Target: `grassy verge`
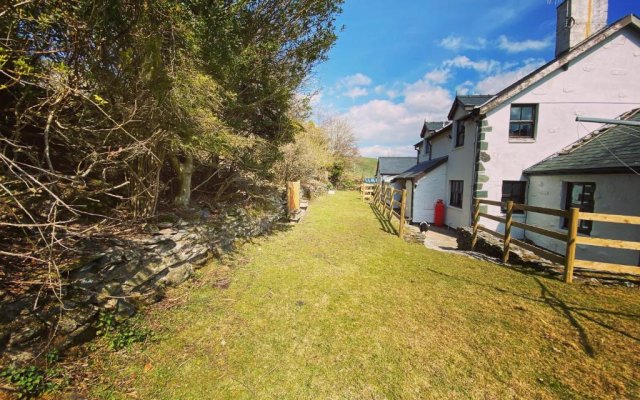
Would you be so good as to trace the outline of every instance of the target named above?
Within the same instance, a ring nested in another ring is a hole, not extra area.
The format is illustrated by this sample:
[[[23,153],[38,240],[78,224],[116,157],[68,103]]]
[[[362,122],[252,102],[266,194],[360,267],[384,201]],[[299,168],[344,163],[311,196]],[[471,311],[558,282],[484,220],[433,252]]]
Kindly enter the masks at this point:
[[[245,399],[514,398],[640,398],[640,293],[634,288],[570,285],[541,275],[511,269],[457,255],[445,254],[407,243],[385,232],[372,211],[355,193],[346,192],[316,200],[300,225],[243,247],[232,259],[209,265],[191,285],[171,291],[168,300],[150,310],[147,317],[161,339],[147,347],[96,359],[92,368],[104,377],[92,395],[101,398],[207,399]]]

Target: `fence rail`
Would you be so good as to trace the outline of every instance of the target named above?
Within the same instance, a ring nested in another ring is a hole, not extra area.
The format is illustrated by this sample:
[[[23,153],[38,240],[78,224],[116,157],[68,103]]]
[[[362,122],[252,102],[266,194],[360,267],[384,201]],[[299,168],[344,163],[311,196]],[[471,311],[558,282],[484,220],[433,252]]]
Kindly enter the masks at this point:
[[[387,185],[381,183],[375,186],[370,202],[375,207],[379,210],[381,215],[387,218],[391,223],[392,217],[396,217],[399,221],[398,234],[399,238],[403,236],[405,224],[406,224],[405,217],[406,204],[407,196],[406,189],[399,190]],[[399,212],[395,211],[394,205],[399,205]],[[396,195],[400,195],[400,200],[396,199]]]
[[[360,189],[362,200],[363,201],[370,201],[373,197],[376,188],[376,184],[371,184],[363,183],[360,185]]]
[[[581,212],[577,207],[566,210],[554,209],[513,203],[512,201],[503,202],[481,199],[474,199],[474,205],[472,239],[471,246],[473,250],[477,242],[478,231],[485,232],[503,240],[503,251],[502,262],[507,263],[511,243],[530,251],[539,256],[564,265],[564,279],[568,284],[573,281],[574,268],[581,268],[609,272],[640,275],[640,267],[620,264],[576,259],[576,248],[578,244],[582,245],[633,250],[640,250],[640,242],[634,241],[578,236],[578,226],[580,220],[596,221],[612,223],[640,225],[640,217],[621,215]],[[559,217],[567,219],[567,232],[556,231],[512,220],[514,210],[538,213]],[[511,227],[518,228],[558,240],[566,244],[564,255],[560,255],[511,237]],[[504,224],[504,233],[498,233],[480,224],[480,218],[487,218]],[[497,206],[506,211],[504,217],[494,215],[480,211],[480,205]]]

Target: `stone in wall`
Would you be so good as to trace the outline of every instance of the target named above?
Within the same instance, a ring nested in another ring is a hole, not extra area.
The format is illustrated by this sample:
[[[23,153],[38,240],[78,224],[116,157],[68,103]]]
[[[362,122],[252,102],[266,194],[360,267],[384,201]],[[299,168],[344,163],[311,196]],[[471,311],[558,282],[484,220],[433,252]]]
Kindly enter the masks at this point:
[[[237,239],[246,239],[264,234],[286,215],[284,205],[278,197],[273,199],[272,207],[262,215],[254,215],[243,209],[227,207],[214,216],[209,212],[201,214],[203,218],[189,222],[174,217],[174,222],[162,222],[145,226],[146,233],[132,238],[112,237],[104,239],[89,238],[84,242],[83,256],[73,267],[63,272],[64,280],[59,292],[40,292],[38,286],[20,293],[0,289],[0,360],[27,360],[44,347],[63,349],[88,341],[96,335],[95,323],[101,311],[113,312],[121,318],[130,317],[142,306],[156,302],[162,299],[166,287],[179,285],[188,279],[211,258],[232,250]]]

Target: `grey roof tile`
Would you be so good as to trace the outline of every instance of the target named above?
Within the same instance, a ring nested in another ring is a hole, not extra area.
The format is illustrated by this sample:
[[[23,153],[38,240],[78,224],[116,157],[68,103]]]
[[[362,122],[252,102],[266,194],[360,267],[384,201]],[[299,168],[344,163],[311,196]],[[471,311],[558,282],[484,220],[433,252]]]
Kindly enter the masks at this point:
[[[448,156],[438,158],[422,162],[415,165],[398,175],[393,179],[393,181],[401,179],[412,179],[425,174],[431,171],[444,163],[448,160]]]
[[[417,163],[416,157],[379,157],[378,160],[377,173],[383,175],[395,175],[401,173],[409,168],[413,166]]]
[[[618,173],[625,172],[632,173],[636,172],[640,173],[640,127],[610,124],[598,129],[559,152],[525,170],[524,173],[529,175],[572,173]],[[619,119],[634,121],[640,121],[640,107],[622,115]]]

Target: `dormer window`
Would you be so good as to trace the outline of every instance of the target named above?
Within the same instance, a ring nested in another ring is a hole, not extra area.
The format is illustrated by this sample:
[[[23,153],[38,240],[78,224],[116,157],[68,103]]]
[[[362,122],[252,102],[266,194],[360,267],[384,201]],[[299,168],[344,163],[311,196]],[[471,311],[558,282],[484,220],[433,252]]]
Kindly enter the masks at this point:
[[[463,120],[459,120],[457,121],[456,122],[456,134],[455,147],[460,147],[464,145],[465,133],[465,124]]]

